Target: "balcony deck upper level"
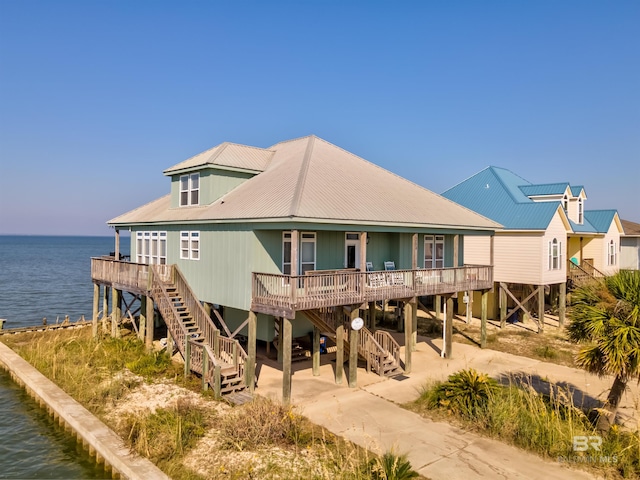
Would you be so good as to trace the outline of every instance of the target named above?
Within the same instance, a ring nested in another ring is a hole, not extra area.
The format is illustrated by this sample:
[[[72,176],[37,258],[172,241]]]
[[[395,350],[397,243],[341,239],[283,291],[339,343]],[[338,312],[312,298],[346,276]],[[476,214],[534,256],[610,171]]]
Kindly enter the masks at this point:
[[[363,272],[356,269],[347,270],[313,271],[298,276],[264,273],[252,273],[251,311],[260,313],[293,318],[296,311],[343,305],[352,305],[375,301],[408,299],[412,297],[444,294],[493,288],[493,266],[467,265],[453,268],[376,271]],[[149,265],[117,260],[113,257],[91,258],[91,274],[93,282],[139,294],[149,294]],[[156,273],[169,282],[172,277],[172,265],[154,265]]]
[[[251,309],[257,312],[293,318],[295,311],[342,305],[352,305],[376,301],[406,299],[421,296],[456,293],[462,291],[488,289],[493,286],[493,267],[487,266],[468,265],[454,268],[378,271],[362,272],[358,270],[317,271],[297,276],[261,273],[253,273],[252,298]]]

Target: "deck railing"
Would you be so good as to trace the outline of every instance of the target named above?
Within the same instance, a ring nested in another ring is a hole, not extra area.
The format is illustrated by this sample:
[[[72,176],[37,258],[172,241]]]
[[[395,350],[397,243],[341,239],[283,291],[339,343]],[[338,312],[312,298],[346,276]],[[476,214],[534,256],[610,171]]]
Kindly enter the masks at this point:
[[[237,340],[222,336],[176,265],[148,265],[119,261],[112,257],[91,258],[91,272],[93,281],[130,291],[151,295],[171,334],[178,349],[184,357],[187,353],[185,349],[190,348],[189,355],[190,369],[200,374],[204,373],[204,364],[208,365],[212,370],[206,374],[212,374],[217,366],[224,368],[231,365],[237,371],[240,378],[244,378],[247,355]],[[206,348],[193,341],[181,320],[175,304],[171,300],[167,289],[170,285],[180,292],[183,302],[204,338]],[[149,283],[149,271],[154,272]]]
[[[493,281],[493,266],[466,265],[461,267],[450,268],[383,271],[368,272],[352,271],[337,271],[333,273],[316,273],[304,275],[288,275],[261,273],[253,273],[252,296],[252,310],[266,313],[289,313],[294,311],[383,300],[390,300],[491,288]]]

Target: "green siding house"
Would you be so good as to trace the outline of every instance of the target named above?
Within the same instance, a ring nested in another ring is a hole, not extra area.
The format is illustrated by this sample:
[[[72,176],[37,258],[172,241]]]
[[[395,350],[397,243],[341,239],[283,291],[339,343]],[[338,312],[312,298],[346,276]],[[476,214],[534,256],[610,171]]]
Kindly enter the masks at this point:
[[[225,324],[225,331],[249,333],[249,343],[257,341],[272,342],[275,337],[300,336],[315,330],[341,331],[344,321],[327,318],[337,311],[353,318],[361,311],[375,311],[377,301],[400,300],[406,303],[409,315],[415,317],[416,297],[432,295],[454,295],[461,291],[478,290],[492,287],[492,266],[463,266],[465,237],[474,236],[492,237],[499,224],[313,135],[260,148],[224,143],[164,170],[170,180],[170,194],[110,220],[108,224],[116,229],[116,244],[121,230],[131,231],[131,263],[159,268],[175,265],[207,312]],[[415,333],[415,325],[407,320],[405,330]],[[375,323],[369,320],[366,327],[375,330]],[[289,346],[278,343],[286,351]]]

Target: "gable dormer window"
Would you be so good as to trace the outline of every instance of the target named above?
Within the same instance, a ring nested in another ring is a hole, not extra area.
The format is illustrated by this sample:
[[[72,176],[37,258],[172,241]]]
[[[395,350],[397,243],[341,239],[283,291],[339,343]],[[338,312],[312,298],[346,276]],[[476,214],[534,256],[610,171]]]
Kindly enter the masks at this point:
[[[583,224],[584,217],[583,202],[582,198],[578,198],[578,224]]]
[[[568,196],[565,194],[563,198],[563,208],[565,212],[568,212]]]
[[[194,174],[180,176],[180,206],[199,205],[199,173],[192,173]]]

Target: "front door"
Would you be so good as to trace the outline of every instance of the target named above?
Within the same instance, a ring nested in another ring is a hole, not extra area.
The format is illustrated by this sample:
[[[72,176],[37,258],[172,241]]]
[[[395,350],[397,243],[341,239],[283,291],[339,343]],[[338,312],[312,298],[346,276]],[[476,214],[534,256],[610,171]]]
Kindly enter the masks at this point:
[[[345,242],[345,268],[358,268],[360,264],[360,233],[346,233]]]

